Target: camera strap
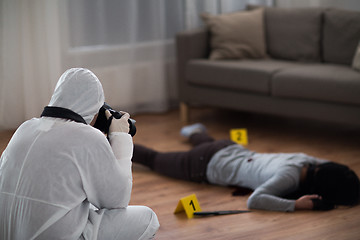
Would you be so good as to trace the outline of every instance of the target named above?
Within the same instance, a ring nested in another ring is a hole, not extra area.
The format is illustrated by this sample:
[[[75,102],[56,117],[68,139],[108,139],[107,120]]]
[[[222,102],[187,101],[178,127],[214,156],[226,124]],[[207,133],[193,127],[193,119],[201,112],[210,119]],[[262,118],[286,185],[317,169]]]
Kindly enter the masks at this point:
[[[50,117],[67,119],[72,120],[76,122],[87,124],[86,122],[81,115],[78,114],[69,109],[64,108],[60,107],[50,106],[46,106],[43,111],[41,115],[41,117]]]

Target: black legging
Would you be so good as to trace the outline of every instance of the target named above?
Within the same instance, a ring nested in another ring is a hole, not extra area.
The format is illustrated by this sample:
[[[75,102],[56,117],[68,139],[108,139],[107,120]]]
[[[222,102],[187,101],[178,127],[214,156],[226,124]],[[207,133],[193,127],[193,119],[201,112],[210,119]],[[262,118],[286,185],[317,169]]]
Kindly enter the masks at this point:
[[[137,144],[134,145],[134,151],[132,161],[149,167],[156,172],[171,177],[184,180],[188,180],[198,182],[207,182],[206,173],[207,165],[214,154],[221,149],[235,143],[229,140],[216,140],[204,133],[195,133],[189,137],[190,142],[194,147],[189,151],[163,153],[152,150]]]

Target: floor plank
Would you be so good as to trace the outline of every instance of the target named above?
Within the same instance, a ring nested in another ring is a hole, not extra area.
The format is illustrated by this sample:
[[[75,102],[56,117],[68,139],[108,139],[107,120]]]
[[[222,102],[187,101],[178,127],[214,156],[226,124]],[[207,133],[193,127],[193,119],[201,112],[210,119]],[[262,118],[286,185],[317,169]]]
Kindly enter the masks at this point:
[[[247,196],[235,197],[231,196],[232,188],[193,183],[173,179],[159,175],[140,165],[133,164],[133,176],[134,180],[131,205],[145,205],[150,207],[157,213],[161,226],[156,236],[157,240],[180,239],[195,239],[199,240],[220,239],[324,239],[348,240],[360,239],[360,206],[349,208],[341,208],[326,212],[301,211],[293,213],[282,213],[256,210],[250,213],[202,218],[187,219],[185,213],[172,214],[180,198],[195,193],[203,211],[220,210],[246,209]],[[233,128],[247,128],[249,137],[248,148],[259,152],[303,152],[318,157],[346,164],[352,168],[360,176],[360,129],[349,126],[340,126],[301,120],[282,118],[231,111],[199,108],[192,108],[191,113],[191,122],[202,122],[207,126],[209,133],[218,139],[229,138],[229,130]],[[137,132],[134,138],[134,142],[146,145],[160,151],[188,150],[191,146],[178,134],[182,126],[179,120],[179,110],[174,110],[163,114],[140,114],[132,116],[136,120]],[[13,132],[9,131],[0,131],[0,151],[4,149]]]
[[[161,227],[155,239],[195,239],[199,240],[218,239],[360,239],[360,206],[349,208],[341,208],[326,212],[303,211],[292,213],[285,213],[262,211],[254,211],[250,213],[202,218],[188,219],[184,213],[172,214],[180,198],[195,193],[203,211],[239,209],[246,209],[246,203],[248,196],[238,197],[233,197],[231,188],[192,183],[172,179],[156,174],[141,166],[134,164],[134,185],[131,204],[140,204],[150,206],[158,215]],[[288,119],[221,110],[201,109],[191,109],[191,122],[202,122],[207,126],[210,133],[217,139],[229,138],[229,130],[233,128],[247,128],[249,136],[248,148],[260,152],[304,152],[310,155],[346,164],[353,168],[358,175],[360,174],[360,130],[355,128],[301,120]],[[137,121],[138,133],[134,138],[134,143],[140,143],[160,151],[187,150],[191,146],[178,134],[181,127],[178,111],[173,111],[166,114],[152,114],[135,116]]]

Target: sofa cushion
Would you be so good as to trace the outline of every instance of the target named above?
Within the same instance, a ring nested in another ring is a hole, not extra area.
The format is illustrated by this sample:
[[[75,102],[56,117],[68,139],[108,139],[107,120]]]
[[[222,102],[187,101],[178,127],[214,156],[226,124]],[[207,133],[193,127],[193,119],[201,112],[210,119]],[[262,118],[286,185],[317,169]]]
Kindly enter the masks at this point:
[[[266,56],[263,16],[263,9],[258,9],[251,11],[242,11],[214,16],[209,14],[202,14],[202,18],[210,29],[211,37],[211,50],[210,59],[216,60],[217,59],[231,59],[254,58],[262,58]]]
[[[186,71],[186,79],[189,83],[208,87],[228,89],[235,91],[246,91],[269,95],[269,89],[271,76],[278,70],[295,65],[295,63],[267,59],[257,60],[225,61],[215,61],[196,59],[198,60],[192,60],[187,64]]]
[[[360,40],[360,12],[338,9],[327,9],[324,14],[323,42],[323,61],[325,62],[349,65],[350,66],[352,62],[357,46]]]
[[[267,51],[271,57],[281,59],[303,61],[308,61],[312,62],[321,60],[320,59],[321,22],[322,9],[318,8],[299,8],[295,9],[279,8],[265,8],[265,27]]]
[[[360,73],[350,67],[342,65],[326,64],[322,64],[300,64],[297,66],[281,70],[274,75],[271,82],[271,91],[273,96],[280,97],[284,97],[297,99],[318,100],[329,102],[341,103],[360,104]]]
[[[360,71],[360,41],[358,45],[359,46],[357,46],[355,55],[353,59],[352,65],[352,69],[353,68],[356,70]]]

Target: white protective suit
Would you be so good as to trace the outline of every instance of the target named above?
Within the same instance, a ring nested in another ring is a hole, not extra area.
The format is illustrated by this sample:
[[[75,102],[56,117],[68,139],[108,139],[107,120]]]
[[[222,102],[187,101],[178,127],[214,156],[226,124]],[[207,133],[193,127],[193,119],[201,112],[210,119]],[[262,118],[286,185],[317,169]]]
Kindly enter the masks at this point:
[[[144,206],[128,206],[132,187],[131,159],[133,150],[132,137],[128,133],[116,132],[110,134],[110,144],[104,135],[98,130],[89,125],[59,118],[42,117],[32,119],[24,123],[18,128],[1,157],[0,162],[0,240],[61,239],[98,239],[102,240],[121,239],[129,240],[134,239],[150,239],[160,227],[156,214],[149,208]],[[89,124],[104,102],[104,94],[101,84],[98,79],[91,71],[81,68],[74,68],[66,71],[59,79],[49,105],[69,109],[81,115],[85,120]]]

